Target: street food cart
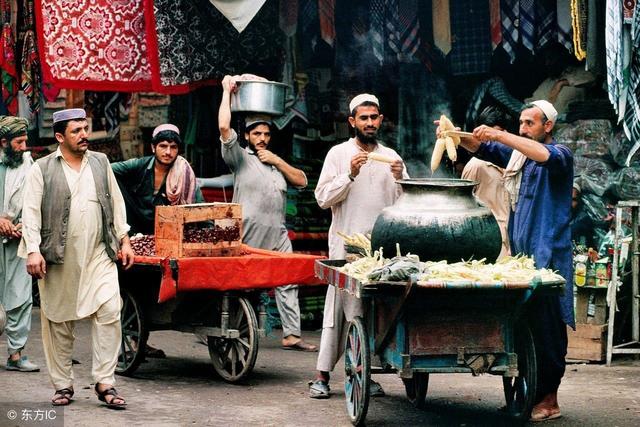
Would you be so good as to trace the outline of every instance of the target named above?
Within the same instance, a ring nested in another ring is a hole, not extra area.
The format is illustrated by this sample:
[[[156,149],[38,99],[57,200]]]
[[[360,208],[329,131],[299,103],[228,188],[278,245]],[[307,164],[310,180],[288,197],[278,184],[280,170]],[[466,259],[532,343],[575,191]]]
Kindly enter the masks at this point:
[[[541,282],[535,279],[529,283],[503,282],[481,283],[466,281],[418,281],[414,279],[403,282],[378,281],[362,282],[340,271],[345,260],[316,260],[316,276],[342,291],[363,299],[364,315],[353,319],[349,324],[345,346],[345,395],[348,415],[355,426],[363,424],[368,410],[370,375],[374,373],[395,373],[403,379],[408,399],[417,407],[423,407],[427,393],[430,373],[454,373],[489,374],[502,376],[507,413],[517,419],[526,421],[532,408],[537,390],[537,367],[533,337],[524,317],[528,304],[538,296],[563,292],[564,281]],[[377,359],[376,370],[372,366],[372,361]]]

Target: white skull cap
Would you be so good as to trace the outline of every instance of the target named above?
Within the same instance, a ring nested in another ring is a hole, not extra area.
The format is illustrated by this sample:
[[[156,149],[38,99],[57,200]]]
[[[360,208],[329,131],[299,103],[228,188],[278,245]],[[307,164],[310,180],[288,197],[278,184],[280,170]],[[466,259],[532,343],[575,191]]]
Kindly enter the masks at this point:
[[[558,113],[554,106],[548,101],[544,100],[537,100],[530,103],[541,109],[540,110],[544,113],[547,118],[555,124]]]
[[[161,124],[154,129],[152,133],[152,138],[153,138],[159,133],[163,131],[172,131],[179,135],[180,135],[180,133],[178,127],[172,124]]]
[[[377,97],[371,94],[364,93],[356,96],[352,99],[349,105],[349,112],[353,111],[355,108],[365,102],[371,102],[375,104],[379,107],[379,101]]]

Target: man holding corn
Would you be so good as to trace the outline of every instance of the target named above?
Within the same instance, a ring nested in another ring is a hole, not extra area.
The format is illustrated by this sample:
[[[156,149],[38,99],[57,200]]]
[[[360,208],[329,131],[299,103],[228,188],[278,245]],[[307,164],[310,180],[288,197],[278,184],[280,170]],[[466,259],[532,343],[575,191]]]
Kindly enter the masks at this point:
[[[531,414],[531,421],[544,421],[559,418],[561,414],[557,399],[557,391],[564,373],[567,344],[566,325],[575,327],[573,311],[573,284],[571,230],[570,226],[573,176],[573,155],[570,149],[556,142],[551,133],[558,113],[552,104],[545,100],[538,100],[524,106],[520,115],[519,136],[481,124],[473,130],[473,137],[464,137],[460,144],[475,156],[504,168],[505,185],[510,195],[511,209],[508,230],[513,254],[523,254],[534,257],[537,268],[549,268],[558,271],[567,282],[563,296],[544,296],[537,299],[528,313],[535,342],[538,362],[538,386],[539,394]]]
[[[348,120],[355,133],[355,137],[331,148],[326,157],[315,192],[316,200],[321,208],[332,208],[332,222],[329,232],[329,258],[334,259],[344,259],[346,255],[343,239],[337,234],[370,233],[378,215],[384,207],[392,205],[402,192],[397,180],[408,177],[401,158],[394,150],[379,143],[377,136],[383,117],[379,110],[379,102],[376,96],[361,93],[350,102]],[[336,290],[329,285],[325,302],[323,326],[315,380],[309,383],[310,398],[330,398],[329,378],[342,352],[348,322],[363,312],[361,300]],[[378,383],[371,381],[371,396],[382,396],[384,392]]]

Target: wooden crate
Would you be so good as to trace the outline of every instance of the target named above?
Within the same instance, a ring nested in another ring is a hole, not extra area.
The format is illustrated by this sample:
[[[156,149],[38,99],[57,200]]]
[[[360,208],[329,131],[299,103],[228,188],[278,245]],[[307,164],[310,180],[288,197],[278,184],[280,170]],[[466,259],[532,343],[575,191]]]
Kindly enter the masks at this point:
[[[584,360],[601,362],[605,360],[606,353],[607,329],[607,324],[597,325],[577,323],[575,332],[567,326],[568,342],[568,349],[566,358],[574,360]]]
[[[156,255],[164,257],[171,257],[175,258],[184,257],[219,256],[235,256],[241,254],[242,219],[241,205],[232,203],[204,203],[197,204],[174,206],[157,206],[155,213],[155,233]],[[184,242],[185,225],[198,222],[210,222],[214,225],[225,227],[236,225],[239,227],[239,236],[237,240],[228,241],[196,243]]]

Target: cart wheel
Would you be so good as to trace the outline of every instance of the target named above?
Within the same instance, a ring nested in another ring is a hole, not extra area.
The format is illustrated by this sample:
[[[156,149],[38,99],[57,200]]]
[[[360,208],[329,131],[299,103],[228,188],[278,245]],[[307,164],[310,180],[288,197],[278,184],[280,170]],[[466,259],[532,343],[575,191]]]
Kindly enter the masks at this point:
[[[353,425],[363,425],[368,410],[370,381],[370,357],[368,337],[361,317],[356,317],[350,322],[345,345],[345,394],[347,411]]]
[[[429,375],[428,373],[414,372],[413,377],[414,378],[408,379],[403,378],[403,384],[404,382],[407,397],[412,404],[417,408],[421,409],[425,407],[427,391],[428,391]]]
[[[527,421],[530,415],[534,402],[537,390],[537,363],[535,355],[535,346],[532,334],[528,325],[521,325],[516,329],[515,342],[515,351],[518,357],[518,377],[503,377],[503,385],[506,402],[506,411],[513,417],[521,421]]]
[[[236,338],[208,337],[208,343],[209,353],[215,370],[225,381],[232,382],[240,381],[250,374],[254,367],[258,351],[258,325],[253,307],[246,298],[231,298],[229,310],[229,329],[238,329],[240,336]]]
[[[148,332],[144,322],[144,317],[141,306],[132,293],[126,289],[121,289],[121,296],[123,303],[121,311],[121,327],[122,331],[121,346],[115,373],[127,376],[133,373],[144,359],[145,350],[148,336]]]

